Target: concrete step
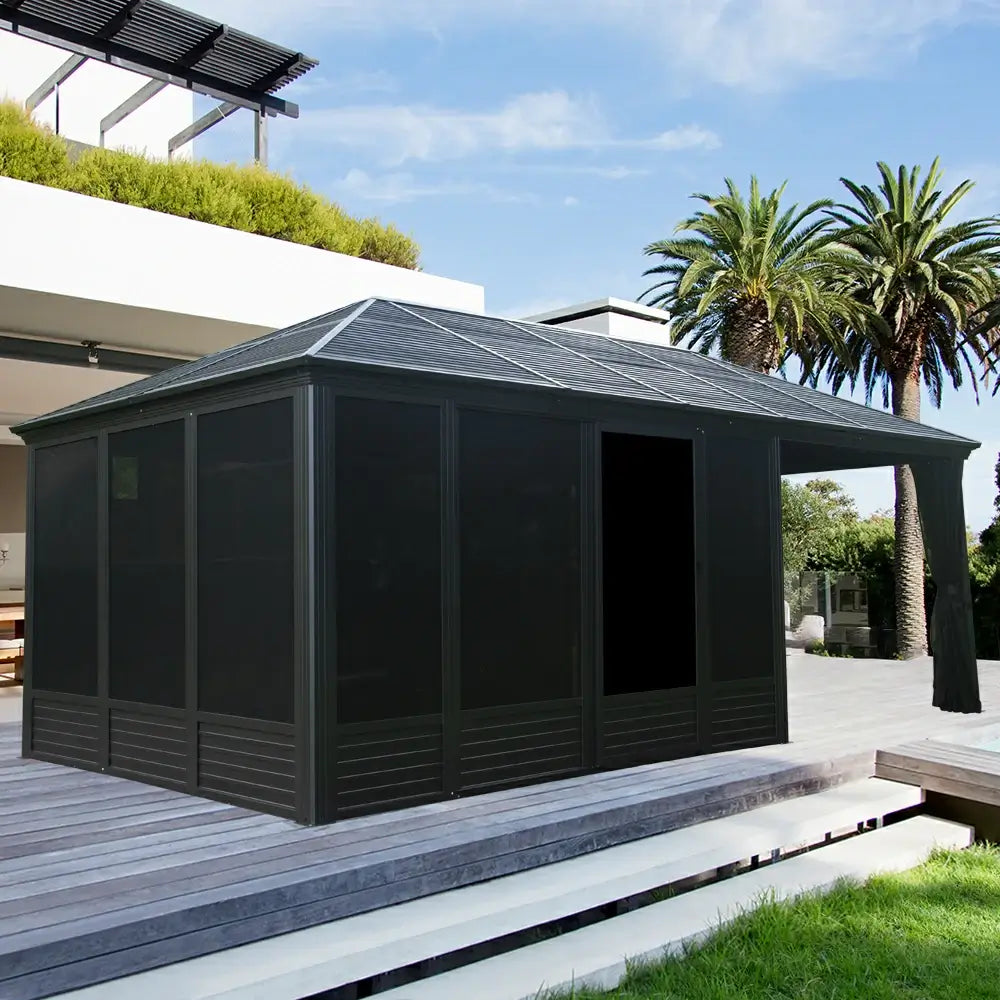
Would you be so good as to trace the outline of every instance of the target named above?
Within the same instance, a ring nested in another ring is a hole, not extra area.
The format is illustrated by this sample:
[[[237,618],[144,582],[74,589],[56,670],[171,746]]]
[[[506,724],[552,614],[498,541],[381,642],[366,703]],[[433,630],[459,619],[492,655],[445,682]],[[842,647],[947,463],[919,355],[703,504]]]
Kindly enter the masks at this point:
[[[874,874],[906,870],[924,861],[934,847],[965,848],[973,841],[971,828],[924,815],[903,822],[708,886],[576,931],[377,995],[380,1000],[533,1000],[548,991],[576,988],[612,989],[626,973],[626,963],[649,961],[680,952],[684,945],[698,940],[771,894],[779,901],[832,888],[840,879],[862,880]]]
[[[763,857],[822,841],[826,835],[856,830],[859,824],[878,820],[923,802],[920,788],[877,779],[867,779],[727,817],[587,854],[583,856],[366,913],[65,994],[77,1000],[176,1000],[179,996],[191,1000],[293,1000],[487,942],[757,856]]]

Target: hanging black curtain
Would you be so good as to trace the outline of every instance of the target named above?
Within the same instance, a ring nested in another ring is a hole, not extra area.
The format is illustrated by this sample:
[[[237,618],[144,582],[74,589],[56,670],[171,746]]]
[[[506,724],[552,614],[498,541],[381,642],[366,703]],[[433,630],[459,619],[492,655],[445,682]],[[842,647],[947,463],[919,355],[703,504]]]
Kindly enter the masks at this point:
[[[945,711],[976,713],[981,711],[975,644],[962,486],[963,460],[943,458],[911,463],[917,489],[925,550],[936,590],[930,626],[934,656],[933,705]]]

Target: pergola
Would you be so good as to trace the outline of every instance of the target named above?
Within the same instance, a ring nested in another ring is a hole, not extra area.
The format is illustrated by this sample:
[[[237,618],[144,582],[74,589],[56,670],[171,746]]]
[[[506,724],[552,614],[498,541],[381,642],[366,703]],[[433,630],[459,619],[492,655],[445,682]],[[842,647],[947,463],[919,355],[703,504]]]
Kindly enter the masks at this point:
[[[0,28],[67,50],[71,54],[24,102],[29,111],[54,92],[89,58],[144,75],[150,80],[101,119],[99,144],[103,146],[106,133],[170,84],[218,99],[222,102],[168,140],[168,156],[241,108],[254,111],[254,160],[267,164],[267,118],[277,116],[298,117],[298,106],[274,95],[318,64],[315,59],[158,0],[0,0]]]
[[[780,474],[907,463],[915,469],[937,597],[934,609],[934,705],[949,711],[980,711],[962,502],[961,467],[976,442],[692,352],[522,321],[373,298],[160,373],[14,428],[29,445],[28,604],[23,735],[25,755],[111,772],[313,822],[602,770],[787,741]]]

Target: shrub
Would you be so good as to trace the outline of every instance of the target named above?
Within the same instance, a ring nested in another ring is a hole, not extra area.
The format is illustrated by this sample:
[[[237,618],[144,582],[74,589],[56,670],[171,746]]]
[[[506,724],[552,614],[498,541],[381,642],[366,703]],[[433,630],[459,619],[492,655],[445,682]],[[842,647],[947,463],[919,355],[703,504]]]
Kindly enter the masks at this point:
[[[49,129],[34,123],[20,105],[7,101],[0,101],[0,175],[33,183],[62,187],[71,168],[66,144]]]
[[[806,653],[819,656],[830,656],[823,640],[819,639],[815,639],[807,642],[804,648]]]
[[[257,166],[222,165],[205,161],[154,162],[137,153],[94,148],[85,151],[71,164],[64,141],[35,122],[14,102],[0,102],[0,175],[63,188],[77,193],[411,269],[419,267],[419,249],[411,238],[373,218],[356,219],[334,203],[292,179]]]

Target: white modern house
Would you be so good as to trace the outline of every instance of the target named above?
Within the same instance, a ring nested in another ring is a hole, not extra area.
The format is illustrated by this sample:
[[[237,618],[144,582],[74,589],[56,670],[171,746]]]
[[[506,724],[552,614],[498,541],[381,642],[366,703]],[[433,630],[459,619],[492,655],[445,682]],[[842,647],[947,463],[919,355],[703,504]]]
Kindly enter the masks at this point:
[[[22,444],[9,430],[11,425],[134,380],[182,360],[194,358],[368,296],[390,297],[472,311],[484,310],[482,286],[215,226],[0,176],[0,599],[0,604],[19,603],[23,594],[26,466]],[[185,41],[204,36],[175,67],[143,55],[144,47],[168,50],[174,39],[164,28],[144,22],[151,10],[133,1],[0,4],[0,94],[28,104],[34,116],[73,142],[140,149],[155,157],[191,155],[190,139],[223,117],[237,112],[252,119],[255,156],[265,159],[267,117],[274,114],[298,115],[298,108],[273,96],[276,89],[316,64],[313,60],[187,13]],[[81,44],[81,30],[46,27],[32,11],[59,7],[64,20],[118,8],[106,26],[83,25],[93,36]],[[221,98],[218,108],[194,121],[194,92]],[[276,66],[250,86],[243,60],[251,43],[253,73],[270,57]]]

